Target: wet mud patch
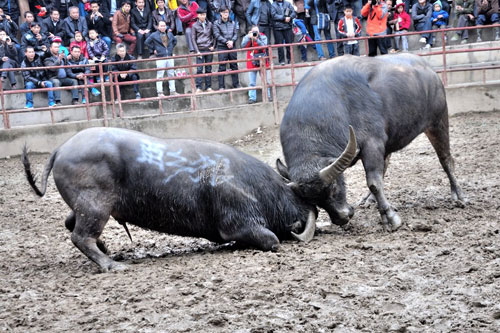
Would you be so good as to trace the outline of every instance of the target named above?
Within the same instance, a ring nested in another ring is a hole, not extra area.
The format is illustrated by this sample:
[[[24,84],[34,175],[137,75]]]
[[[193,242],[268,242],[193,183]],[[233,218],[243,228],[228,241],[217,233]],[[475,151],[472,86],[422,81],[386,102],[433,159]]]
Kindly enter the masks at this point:
[[[500,332],[500,130],[500,112],[459,115],[450,119],[450,135],[458,180],[469,200],[468,206],[458,207],[451,201],[448,181],[428,140],[422,135],[406,148],[392,156],[385,182],[387,198],[397,210],[405,224],[398,232],[388,233],[383,230],[376,207],[358,208],[351,223],[343,228],[330,224],[326,215],[321,212],[315,239],[309,243],[284,242],[276,253],[216,245],[205,240],[159,234],[129,226],[134,242],[116,221],[110,220],[102,236],[112,255],[131,265],[128,271],[102,274],[72,243],[63,222],[70,211],[60,197],[51,177],[46,196],[39,200],[29,188],[18,157],[0,161],[0,308],[0,330],[20,332],[50,331],[151,332],[356,332],[404,331],[411,332]],[[273,165],[281,153],[277,126],[262,129],[231,144]],[[362,167],[359,163],[346,172],[349,203],[356,203],[368,192]],[[39,174],[49,155],[32,155],[32,162]]]

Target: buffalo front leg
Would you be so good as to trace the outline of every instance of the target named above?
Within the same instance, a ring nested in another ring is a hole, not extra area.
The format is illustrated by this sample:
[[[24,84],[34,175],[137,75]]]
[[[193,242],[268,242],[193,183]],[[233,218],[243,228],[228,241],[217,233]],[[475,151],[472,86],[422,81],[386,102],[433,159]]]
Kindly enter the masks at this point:
[[[373,204],[377,202],[377,201],[374,195],[370,190],[365,196],[358,204],[359,207],[368,208]],[[388,167],[390,160],[391,154],[387,155],[384,161],[384,166],[383,177],[384,179],[388,168]]]
[[[107,250],[102,242],[99,238],[110,216],[109,214],[103,214],[102,212],[85,210],[76,212],[76,220],[75,227],[71,235],[71,239],[73,243],[79,250],[100,267],[102,271],[106,272],[110,270],[123,270],[128,267],[124,264],[114,261],[108,256],[105,253]]]
[[[276,235],[270,230],[260,225],[251,225],[249,226],[245,226],[230,233],[219,231],[222,238],[226,241],[234,241],[255,247],[260,249],[264,251],[278,251],[280,243]]]
[[[450,183],[452,200],[461,206],[468,202],[467,201],[454,175],[454,161],[451,155],[449,140],[448,119],[446,114],[437,126],[424,131],[437,154],[441,165],[448,177]]]
[[[374,149],[368,150],[368,156],[363,156],[362,159],[366,174],[367,184],[371,192],[376,199],[384,228],[390,231],[394,231],[400,228],[402,224],[400,217],[389,203],[384,194],[384,185],[383,181],[384,167],[384,155],[382,152],[378,152],[378,148],[374,147]],[[382,143],[380,146],[383,147]]]

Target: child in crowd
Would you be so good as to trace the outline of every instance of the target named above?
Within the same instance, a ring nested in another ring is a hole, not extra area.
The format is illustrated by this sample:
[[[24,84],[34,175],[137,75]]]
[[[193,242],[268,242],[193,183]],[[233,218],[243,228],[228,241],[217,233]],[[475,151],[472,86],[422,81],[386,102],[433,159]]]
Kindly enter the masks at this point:
[[[398,0],[395,9],[394,19],[395,23],[395,30],[394,28],[396,34],[402,34],[408,32],[411,24],[411,19],[409,14],[405,10],[405,4],[402,0]],[[400,47],[402,47],[403,52],[408,52],[408,40],[407,36],[399,36],[395,38],[395,42],[396,50],[400,50]],[[399,43],[402,42],[402,45]]]
[[[438,29],[442,29],[446,28],[447,22],[449,15],[446,11],[442,9],[441,1],[439,0],[438,0],[434,3],[433,8],[433,12],[431,18],[432,28],[433,30]],[[446,41],[446,37],[445,35],[445,39]],[[433,38],[431,39],[434,39],[434,35]]]
[[[361,24],[358,17],[353,17],[353,8],[349,4],[344,7],[344,17],[339,20],[338,27],[338,31],[341,38],[348,38],[359,37],[361,32]],[[359,48],[359,44],[357,40],[351,40],[343,42],[344,46],[344,54],[349,54],[353,55],[360,56]]]
[[[108,61],[109,55],[109,49],[107,43],[99,37],[98,32],[94,29],[89,29],[89,41],[87,45],[87,53],[89,58],[89,63],[92,64],[104,63]],[[95,96],[101,95],[97,88],[93,87],[90,92]],[[91,71],[94,73],[98,73],[97,66]],[[94,84],[94,77],[90,77],[89,82]],[[103,66],[103,71],[107,73],[107,66]],[[99,83],[100,78],[97,76],[97,80]]]
[[[71,50],[74,45],[79,46],[79,47],[81,51],[81,55],[86,58],[89,59],[89,56],[87,48],[87,44],[83,36],[82,32],[78,31],[75,31],[75,40],[70,43],[69,49]]]

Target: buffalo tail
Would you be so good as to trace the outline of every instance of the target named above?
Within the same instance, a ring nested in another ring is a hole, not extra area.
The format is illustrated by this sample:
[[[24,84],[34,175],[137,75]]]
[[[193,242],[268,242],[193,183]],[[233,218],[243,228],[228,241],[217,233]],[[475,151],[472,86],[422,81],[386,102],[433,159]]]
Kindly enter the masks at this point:
[[[47,180],[53,166],[57,151],[54,151],[45,167],[42,177],[41,191],[36,184],[36,174],[32,174],[30,162],[28,158],[28,149],[26,143],[23,148],[23,151],[21,156],[21,160],[23,164],[25,171],[27,179],[29,183],[37,195],[41,197],[45,194],[47,186]]]

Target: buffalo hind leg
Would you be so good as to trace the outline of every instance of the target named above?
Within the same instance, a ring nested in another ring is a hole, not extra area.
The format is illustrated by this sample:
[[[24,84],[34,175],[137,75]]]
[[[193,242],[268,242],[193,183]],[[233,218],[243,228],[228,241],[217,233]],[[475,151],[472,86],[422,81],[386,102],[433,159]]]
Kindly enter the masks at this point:
[[[364,208],[370,208],[373,203],[374,205],[377,201],[374,195],[370,190],[365,196],[357,205],[358,206]],[[388,167],[390,160],[391,154],[388,154],[384,161],[384,166],[383,177],[384,179],[388,168]]]
[[[253,225],[249,226],[246,226],[233,232],[233,233],[228,234],[220,230],[221,237],[226,241],[234,241],[258,248],[264,251],[271,251],[276,252],[279,248],[280,242],[276,235],[268,229],[260,225]]]
[[[96,210],[86,210],[78,213],[77,211],[75,227],[71,235],[71,239],[75,246],[90,259],[96,263],[100,267],[102,271],[106,272],[110,270],[123,270],[127,268],[127,265],[114,261],[104,253],[103,249],[98,244],[102,243],[99,238],[111,214],[105,214]]]
[[[73,232],[75,226],[76,220],[75,214],[72,210],[70,214],[67,218],[66,217],[65,224],[66,228],[71,232]],[[108,254],[109,252],[105,244],[102,240],[98,238],[96,241],[96,243],[98,247],[103,253]]]
[[[365,169],[367,184],[371,192],[374,196],[378,204],[378,208],[384,228],[390,231],[394,231],[400,228],[402,224],[400,217],[389,203],[384,194],[384,185],[383,181],[384,169],[384,153],[379,151],[383,144],[377,145],[376,143],[371,147],[367,147],[367,155],[362,157],[362,161]]]
[[[467,201],[454,175],[454,161],[451,155],[449,142],[448,119],[446,114],[438,125],[427,130],[424,132],[427,136],[438,156],[441,165],[448,177],[450,183],[452,200],[458,204],[463,206]]]

